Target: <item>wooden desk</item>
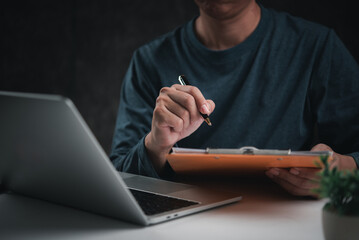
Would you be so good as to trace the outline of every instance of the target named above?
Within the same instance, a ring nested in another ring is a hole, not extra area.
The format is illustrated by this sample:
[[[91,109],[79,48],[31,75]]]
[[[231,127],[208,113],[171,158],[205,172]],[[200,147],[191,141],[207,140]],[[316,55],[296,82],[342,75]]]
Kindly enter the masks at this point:
[[[291,197],[277,186],[266,179],[240,179],[236,178],[220,179],[185,179],[185,181],[209,187],[225,189],[242,193],[243,200],[239,203],[226,206],[185,217],[164,223],[148,227],[143,227],[69,208],[38,200],[10,194],[0,194],[0,239],[122,239],[126,240],[133,239],[159,240],[178,239],[247,239],[286,239],[296,239],[300,240],[307,239],[324,239],[321,226],[321,209],[324,204],[324,200],[316,200]]]

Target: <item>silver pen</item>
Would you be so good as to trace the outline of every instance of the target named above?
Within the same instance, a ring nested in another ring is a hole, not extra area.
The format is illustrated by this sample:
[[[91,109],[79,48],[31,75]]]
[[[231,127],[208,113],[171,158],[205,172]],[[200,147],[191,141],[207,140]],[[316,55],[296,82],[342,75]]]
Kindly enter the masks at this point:
[[[180,75],[178,78],[179,81],[181,85],[186,86],[186,85],[190,85],[187,79],[184,75]],[[212,124],[210,120],[208,115],[206,114],[199,113],[201,114],[201,115],[204,119],[206,123],[210,126],[212,126]]]

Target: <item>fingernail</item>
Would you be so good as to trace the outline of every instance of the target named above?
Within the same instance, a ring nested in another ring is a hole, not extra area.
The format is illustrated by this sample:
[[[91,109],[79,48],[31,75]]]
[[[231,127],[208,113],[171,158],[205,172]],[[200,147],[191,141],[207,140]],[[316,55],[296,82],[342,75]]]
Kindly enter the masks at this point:
[[[211,110],[211,105],[207,103],[206,103],[208,111],[209,114]]]
[[[207,104],[203,104],[201,108],[201,112],[204,113],[208,114],[210,112],[208,107]]]
[[[274,176],[278,176],[279,174],[279,169],[275,168],[272,168],[270,171],[270,173],[274,175]]]
[[[291,174],[295,175],[299,175],[300,172],[296,169],[295,168],[291,168],[290,171]]]

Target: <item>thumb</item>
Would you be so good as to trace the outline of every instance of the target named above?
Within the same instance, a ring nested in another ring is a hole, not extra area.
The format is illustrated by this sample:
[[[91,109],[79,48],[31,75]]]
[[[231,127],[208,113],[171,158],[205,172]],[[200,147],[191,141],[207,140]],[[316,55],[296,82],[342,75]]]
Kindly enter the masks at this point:
[[[310,150],[313,151],[332,151],[334,152],[332,148],[325,144],[321,143],[320,143],[316,145]]]
[[[211,99],[207,100],[207,104],[209,105],[209,110],[208,114],[210,114],[214,111],[215,107],[215,103],[211,100],[209,100]]]

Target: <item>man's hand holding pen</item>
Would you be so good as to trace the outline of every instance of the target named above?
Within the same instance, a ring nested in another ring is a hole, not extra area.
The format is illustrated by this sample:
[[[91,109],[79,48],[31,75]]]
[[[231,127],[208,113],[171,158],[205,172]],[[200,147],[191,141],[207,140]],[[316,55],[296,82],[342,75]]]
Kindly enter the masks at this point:
[[[166,87],[162,88],[158,97],[156,100],[156,105],[153,114],[151,132],[145,137],[145,145],[148,154],[157,172],[160,173],[166,162],[166,154],[168,154],[174,144],[180,140],[188,136],[198,129],[203,122],[204,121],[203,114],[210,115],[216,107],[212,100],[206,100],[198,88],[193,86],[175,84],[170,87]]]

